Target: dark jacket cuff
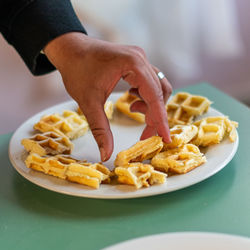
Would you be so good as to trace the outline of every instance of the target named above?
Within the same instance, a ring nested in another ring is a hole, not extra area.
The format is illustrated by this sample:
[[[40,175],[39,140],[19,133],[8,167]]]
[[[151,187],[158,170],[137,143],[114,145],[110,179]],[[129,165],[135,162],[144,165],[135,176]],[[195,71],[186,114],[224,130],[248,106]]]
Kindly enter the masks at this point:
[[[45,47],[48,42],[61,35],[70,32],[82,32],[86,34],[86,32],[76,15],[69,0],[36,0],[34,1],[26,1],[26,6],[15,16],[10,25],[8,30],[8,34],[3,34],[9,43],[13,45],[23,59],[33,75],[41,75],[49,72],[55,69],[44,54],[39,52]]]

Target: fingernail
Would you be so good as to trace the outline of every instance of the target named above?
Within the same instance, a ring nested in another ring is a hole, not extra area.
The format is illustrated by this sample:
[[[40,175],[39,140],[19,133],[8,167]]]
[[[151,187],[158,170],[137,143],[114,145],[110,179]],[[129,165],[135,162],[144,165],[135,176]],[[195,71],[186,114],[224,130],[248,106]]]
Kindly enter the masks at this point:
[[[105,161],[106,159],[107,158],[105,149],[102,147],[100,148],[101,160],[101,161]]]

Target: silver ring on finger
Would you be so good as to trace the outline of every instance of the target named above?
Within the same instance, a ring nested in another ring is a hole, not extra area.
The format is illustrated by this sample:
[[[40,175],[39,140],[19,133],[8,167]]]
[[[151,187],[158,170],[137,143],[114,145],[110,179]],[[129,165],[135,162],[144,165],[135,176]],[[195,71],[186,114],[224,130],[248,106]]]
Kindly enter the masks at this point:
[[[160,81],[161,80],[166,77],[165,76],[163,73],[163,72],[158,72],[157,75]]]

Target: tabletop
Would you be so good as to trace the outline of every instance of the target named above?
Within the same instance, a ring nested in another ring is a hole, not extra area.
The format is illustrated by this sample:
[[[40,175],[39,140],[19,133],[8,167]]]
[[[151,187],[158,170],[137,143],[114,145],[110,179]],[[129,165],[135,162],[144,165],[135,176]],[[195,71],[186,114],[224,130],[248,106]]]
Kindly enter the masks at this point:
[[[93,199],[69,196],[50,191],[35,185],[18,174],[10,163],[8,155],[8,145],[12,134],[0,135],[0,157],[1,161],[0,188],[0,248],[6,250],[23,249],[27,250],[42,249],[100,249],[116,243],[138,237],[161,233],[193,231],[206,232],[217,232],[250,237],[250,155],[249,148],[250,138],[249,134],[250,122],[250,111],[248,107],[210,85],[206,83],[201,83],[177,90],[205,96],[213,101],[213,107],[225,114],[232,120],[239,122],[239,147],[237,153],[228,165],[218,173],[204,181],[181,190],[150,197],[133,199],[115,200]]]

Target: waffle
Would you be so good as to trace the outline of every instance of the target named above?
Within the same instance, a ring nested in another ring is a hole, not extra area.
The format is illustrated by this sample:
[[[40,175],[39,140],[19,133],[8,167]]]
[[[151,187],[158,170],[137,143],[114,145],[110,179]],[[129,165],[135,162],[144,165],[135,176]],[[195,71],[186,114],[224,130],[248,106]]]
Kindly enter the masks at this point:
[[[218,116],[216,117],[207,117],[193,123],[194,125],[198,127],[198,131],[197,136],[190,142],[198,146],[204,146],[202,147],[208,146],[213,144],[217,144],[221,142],[227,132],[229,134],[229,138],[232,142],[235,141],[237,135],[236,131],[236,127],[238,127],[238,123],[233,121],[231,121],[226,117],[222,116]]]
[[[118,177],[118,182],[124,184],[133,185],[138,189],[144,186],[145,187],[149,187],[150,185],[157,184],[162,184],[166,182],[166,178],[167,176],[166,174],[155,170],[154,169],[151,165],[147,164],[137,163],[132,163],[128,166],[115,168],[115,173]]]
[[[107,167],[106,167],[100,163],[93,163],[95,164],[88,163],[84,163],[82,164],[71,164],[68,168],[67,173],[66,171],[67,179],[68,180],[74,182],[92,187],[97,189],[100,185],[100,183],[110,183],[111,172],[109,171]]]
[[[45,132],[52,131],[65,136],[69,137],[69,139],[75,139],[83,135],[87,132],[88,128],[88,124],[85,120],[80,118],[80,117],[77,113],[73,111],[65,110],[62,115],[60,115],[56,113],[51,115],[47,115],[42,117],[39,122],[34,125],[34,129],[36,129],[42,132]]]
[[[230,141],[233,142],[236,140],[237,136],[237,132],[236,128],[238,127],[238,122],[232,121],[227,118],[225,120],[226,127],[226,131],[228,134]]]
[[[194,125],[176,125],[170,129],[170,133],[172,142],[168,144],[164,143],[164,150],[170,149],[182,146],[182,145],[186,144],[192,140],[196,135],[198,131],[198,128]]]
[[[39,156],[38,154],[32,153],[27,158],[25,161],[26,166],[33,169],[44,173],[50,175],[55,176],[59,178],[64,179],[86,185],[95,188],[99,188],[100,183],[104,182],[108,182],[110,180],[111,172],[103,165],[99,163],[92,164],[82,161],[77,160],[65,155],[49,156]]]
[[[198,147],[192,144],[186,144],[178,148],[168,150],[160,153],[153,157],[151,161],[151,163],[155,169],[168,173],[183,174],[184,174],[199,166],[205,162],[206,162],[206,158],[205,157],[200,151]]]
[[[113,112],[114,108],[113,102],[108,100],[109,101],[106,101],[104,106],[104,110],[108,119],[111,120],[112,120],[113,116]],[[86,118],[80,108],[81,107],[78,107],[77,112],[81,118],[85,120],[86,121],[87,121]]]
[[[210,106],[212,102],[207,99],[206,97],[193,95],[190,94],[185,92],[179,92],[174,96],[166,106],[168,117],[169,126],[172,127],[175,125],[187,125],[192,123],[195,117],[202,114],[207,111]]]
[[[145,160],[150,159],[156,154],[160,152],[163,147],[163,145],[162,138],[158,136],[153,136],[145,140],[142,140],[138,142],[134,145],[128,149],[120,152],[117,155],[114,164],[117,167],[121,166],[125,166],[132,162],[141,162]]]
[[[66,179],[66,172],[69,165],[76,162],[73,158],[64,156],[39,156],[38,154],[32,153],[26,158],[25,162],[26,166],[33,169],[44,173],[50,175],[55,176],[62,179]]]
[[[132,112],[130,111],[130,107],[132,103],[138,100],[140,100],[141,99],[137,97],[133,95],[132,95],[127,91],[116,101],[115,105],[117,109],[121,112],[134,120],[135,120],[141,123],[145,123],[145,115],[141,113],[137,112]]]
[[[46,132],[42,134],[37,134],[30,138],[26,138],[21,141],[22,144],[28,153],[36,153],[41,156],[46,155],[68,154],[70,154],[73,149],[73,145],[70,140],[66,136],[62,136],[54,132]]]

